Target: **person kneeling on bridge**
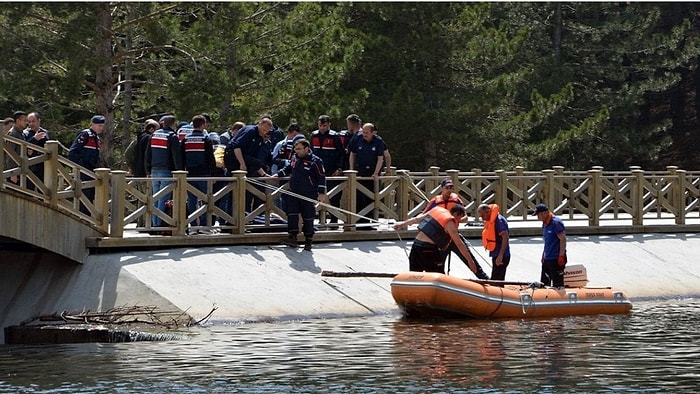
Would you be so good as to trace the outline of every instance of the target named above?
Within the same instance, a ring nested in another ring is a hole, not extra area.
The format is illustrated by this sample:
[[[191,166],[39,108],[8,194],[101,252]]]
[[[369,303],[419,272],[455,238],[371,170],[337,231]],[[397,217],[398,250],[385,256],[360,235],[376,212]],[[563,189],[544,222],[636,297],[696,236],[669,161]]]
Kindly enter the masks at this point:
[[[460,219],[466,215],[464,207],[460,205],[454,205],[448,210],[441,207],[435,207],[427,212],[405,221],[396,223],[393,229],[398,230],[406,229],[411,224],[419,223],[418,232],[412,246],[409,258],[409,271],[416,271],[435,272],[444,274],[444,256],[443,251],[448,250],[454,251],[460,258],[478,278],[489,280],[488,276],[473,258],[457,229]]]

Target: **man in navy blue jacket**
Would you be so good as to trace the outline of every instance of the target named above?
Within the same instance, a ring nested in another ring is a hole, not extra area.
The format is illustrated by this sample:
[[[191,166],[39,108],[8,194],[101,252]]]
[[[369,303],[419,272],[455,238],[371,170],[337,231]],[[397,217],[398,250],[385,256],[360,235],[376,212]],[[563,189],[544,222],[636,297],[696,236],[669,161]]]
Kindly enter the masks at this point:
[[[299,138],[294,145],[295,154],[289,164],[271,177],[278,177],[289,176],[289,188],[292,194],[286,200],[286,210],[288,218],[288,238],[281,242],[287,245],[298,248],[297,236],[299,229],[299,215],[301,214],[303,225],[302,230],[305,236],[305,243],[304,250],[310,251],[312,246],[312,240],[314,233],[314,222],[316,211],[316,201],[325,202],[326,188],[325,171],[322,159],[311,152],[309,140]]]
[[[161,129],[155,131],[150,138],[150,146],[146,151],[145,162],[147,177],[155,178],[153,182],[153,191],[154,195],[159,191],[166,187],[171,183],[172,171],[180,170],[184,169],[178,136],[174,129],[176,124],[176,118],[171,115],[167,115],[160,118]],[[168,193],[156,202],[156,206],[160,211],[166,212],[166,202],[172,198],[172,193]],[[162,226],[162,221],[157,215],[153,215],[152,220],[152,226],[157,227]]]
[[[91,118],[91,123],[90,127],[79,132],[71,146],[68,153],[68,158],[72,161],[92,171],[100,164],[100,155],[99,146],[100,142],[99,137],[103,130],[106,119],[101,115],[96,115]],[[94,202],[95,192],[94,188],[85,188],[83,193],[89,201]],[[88,209],[82,202],[80,205],[80,211],[87,215],[91,215]],[[80,176],[82,181],[86,181],[93,178],[81,172]]]
[[[194,180],[189,178],[202,177],[210,177],[216,166],[212,143],[208,136],[204,134],[204,126],[206,123],[206,118],[202,115],[196,115],[192,120],[193,130],[182,139],[181,146],[181,152],[185,166],[185,168],[188,172],[188,182],[194,186],[198,190],[204,194],[207,192],[207,181],[200,179]],[[193,193],[188,192],[187,201],[187,211],[189,215],[196,210],[198,199]],[[201,215],[198,219],[194,221],[194,225],[206,226],[206,219],[205,215]]]

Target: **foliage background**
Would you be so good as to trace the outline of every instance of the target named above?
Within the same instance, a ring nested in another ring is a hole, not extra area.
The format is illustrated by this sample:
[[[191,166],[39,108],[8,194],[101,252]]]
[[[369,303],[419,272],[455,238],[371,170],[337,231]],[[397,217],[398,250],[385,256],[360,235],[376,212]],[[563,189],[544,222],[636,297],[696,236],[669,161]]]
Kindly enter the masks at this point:
[[[617,171],[636,164],[652,171],[673,164],[689,170],[700,168],[698,128],[698,64],[700,28],[697,3],[557,3],[331,2],[119,3],[22,3],[0,5],[2,66],[0,70],[0,111],[7,117],[17,110],[41,112],[43,126],[68,147],[77,131],[87,126],[92,113],[103,113],[108,119],[102,150],[106,166],[123,168],[121,153],[145,119],[172,112],[182,121],[204,111],[214,116],[214,130],[223,131],[235,121],[253,123],[261,113],[270,113],[281,128],[294,121],[311,133],[320,114],[331,115],[334,130],[345,129],[345,117],[352,112],[375,124],[388,144],[396,167],[422,172],[429,167],[494,170],[521,166],[535,170],[558,165],[578,171],[595,166]]]

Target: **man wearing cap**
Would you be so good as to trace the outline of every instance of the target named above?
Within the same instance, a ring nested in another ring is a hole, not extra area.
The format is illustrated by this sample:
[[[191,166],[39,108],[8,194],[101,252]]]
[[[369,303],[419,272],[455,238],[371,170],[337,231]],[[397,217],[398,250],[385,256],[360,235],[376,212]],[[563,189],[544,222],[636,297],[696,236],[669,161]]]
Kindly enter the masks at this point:
[[[565,227],[562,220],[549,211],[547,205],[538,203],[532,216],[537,216],[538,220],[543,221],[543,231],[544,249],[541,261],[542,261],[541,282],[547,286],[560,287],[564,287],[564,270],[567,262],[566,249],[566,238]]]
[[[68,158],[72,161],[92,171],[100,164],[100,156],[99,147],[100,143],[99,136],[102,133],[106,119],[101,115],[96,115],[91,118],[90,127],[79,132],[76,138],[69,149]],[[94,202],[94,198],[95,192],[94,188],[86,188],[82,190],[89,201]],[[80,176],[82,181],[92,180],[93,178],[81,172]],[[81,202],[80,211],[88,215],[90,214],[89,210]]]

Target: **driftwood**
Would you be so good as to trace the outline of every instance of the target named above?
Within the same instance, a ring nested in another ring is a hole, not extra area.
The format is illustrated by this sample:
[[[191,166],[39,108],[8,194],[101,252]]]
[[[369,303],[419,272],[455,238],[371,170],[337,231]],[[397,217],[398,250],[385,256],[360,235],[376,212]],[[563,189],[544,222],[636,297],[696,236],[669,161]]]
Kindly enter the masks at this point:
[[[183,311],[160,311],[154,306],[125,306],[112,308],[101,312],[93,312],[89,311],[75,312],[62,311],[61,313],[57,313],[46,315],[39,315],[26,320],[20,323],[20,326],[24,326],[36,321],[45,322],[53,322],[118,325],[123,324],[145,324],[159,326],[171,329],[175,328],[196,326],[209,319],[217,307],[213,307],[211,311],[202,319],[195,321]]]

